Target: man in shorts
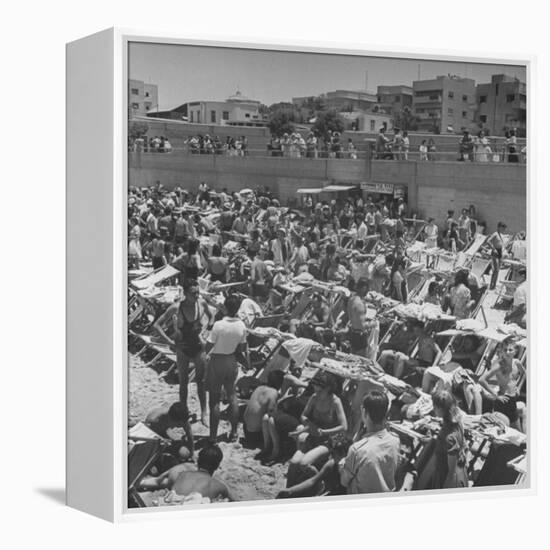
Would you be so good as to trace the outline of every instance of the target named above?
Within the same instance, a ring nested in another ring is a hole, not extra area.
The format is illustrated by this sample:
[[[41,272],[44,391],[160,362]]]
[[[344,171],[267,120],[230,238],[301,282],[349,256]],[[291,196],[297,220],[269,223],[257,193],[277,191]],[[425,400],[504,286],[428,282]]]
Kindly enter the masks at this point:
[[[223,389],[229,402],[230,412],[231,430],[229,436],[229,440],[236,440],[237,436],[238,414],[238,406],[235,388],[238,372],[237,356],[248,369],[249,361],[247,342],[247,330],[242,320],[238,318],[238,313],[242,300],[235,295],[230,295],[225,301],[225,307],[227,314],[223,319],[214,323],[206,345],[206,351],[208,355],[208,361],[206,381],[206,386],[209,393],[210,425],[210,437],[211,441],[216,441],[219,421],[221,393]]]

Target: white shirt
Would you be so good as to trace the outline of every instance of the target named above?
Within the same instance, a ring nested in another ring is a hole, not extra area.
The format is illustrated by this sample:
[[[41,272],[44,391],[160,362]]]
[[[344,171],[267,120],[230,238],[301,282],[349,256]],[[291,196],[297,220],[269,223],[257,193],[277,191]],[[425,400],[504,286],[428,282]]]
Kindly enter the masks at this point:
[[[214,344],[211,353],[215,354],[228,355],[233,354],[236,350],[239,344],[246,343],[247,330],[243,321],[237,318],[225,317],[223,319],[215,322],[208,338],[209,343]]]

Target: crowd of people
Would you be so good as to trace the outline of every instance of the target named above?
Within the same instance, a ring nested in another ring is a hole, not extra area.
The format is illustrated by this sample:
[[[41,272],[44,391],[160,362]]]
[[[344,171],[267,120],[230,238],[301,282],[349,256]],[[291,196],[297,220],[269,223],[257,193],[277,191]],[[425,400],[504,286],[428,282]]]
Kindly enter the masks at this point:
[[[299,132],[284,133],[282,136],[272,135],[267,145],[267,155],[274,157],[301,158],[331,158],[356,160],[362,156],[352,138],[343,139],[339,131],[330,131],[322,137],[310,130],[305,137]],[[465,129],[458,143],[458,160],[476,162],[502,162],[517,163],[526,161],[527,151],[526,145],[520,148],[517,140],[516,130],[506,130],[504,142],[498,144],[482,129],[475,135]],[[423,139],[417,149],[412,151],[408,132],[395,127],[390,136],[386,127],[381,127],[371,152],[373,158],[381,160],[417,160],[424,161],[449,160],[450,151],[439,151],[434,138]],[[247,136],[228,136],[224,139],[217,135],[198,134],[185,139],[183,143],[185,152],[195,155],[220,155],[242,157],[248,156],[250,152]],[[165,136],[145,136],[129,139],[129,151],[135,152],[168,153],[173,152],[173,146]]]
[[[249,154],[248,139],[245,135],[233,137],[234,136],[228,136],[224,139],[216,135],[207,135],[198,134],[185,140],[184,144],[188,152],[192,154],[211,154],[233,156],[246,156]]]
[[[518,144],[515,130],[506,130],[503,143],[497,144],[494,139],[489,136],[487,131],[481,130],[475,135],[465,128],[458,143],[458,161],[485,162],[504,162],[517,163],[526,161],[527,150],[526,145],[520,149]],[[450,160],[448,151],[438,151],[435,138],[423,139],[420,144],[417,151],[411,154],[410,138],[407,131],[403,131],[399,128],[393,128],[393,135],[389,136],[386,128],[381,128],[377,137],[374,149],[374,158],[384,160],[416,160],[425,161]]]
[[[213,476],[224,456],[217,442],[239,440],[241,422],[245,444],[259,450],[256,458],[268,465],[281,460],[288,464],[286,487],[277,498],[341,494],[374,493],[433,488],[469,487],[474,481],[468,466],[470,452],[466,432],[472,417],[525,433],[524,367],[516,334],[500,340],[482,376],[474,376],[475,366],[483,354],[481,338],[474,334],[464,337],[457,348],[449,345],[447,358],[430,322],[443,319],[455,323],[473,319],[486,286],[483,275],[461,266],[446,274],[431,270],[426,290],[412,305],[409,282],[413,258],[409,253],[414,242],[429,250],[440,249],[455,256],[482,234],[482,251],[489,259],[490,288],[495,288],[507,250],[506,225],[501,222],[493,233],[484,235],[487,226],[478,221],[474,205],[463,209],[457,219],[451,209],[446,220],[418,220],[402,198],[397,201],[358,196],[315,203],[307,196],[301,209],[286,209],[267,189],[215,192],[202,182],[196,192],[164,189],[159,183],[151,188],[130,188],[128,205],[129,269],[136,270],[149,263],[157,271],[168,265],[176,269],[180,296],[149,323],[151,333],[175,352],[179,386],[179,402],[153,410],[143,422],[164,438],[169,428],[179,427],[183,434],[176,453],[183,462],[143,480],[141,490],[170,489],[179,496],[197,492],[211,500],[233,498],[230,490]],[[282,338],[281,365],[267,367],[252,344],[256,321],[271,317],[274,331]],[[419,420],[415,428],[432,434],[430,451],[415,460],[403,460],[403,442],[388,421]],[[199,451],[197,467],[188,464],[195,454],[189,407],[189,383],[192,365],[200,409],[197,420],[209,429],[208,443]],[[319,349],[345,359],[344,365],[364,361],[374,375],[361,380],[331,371],[315,352]],[[523,266],[507,319],[526,327],[526,270]],[[392,308],[435,308],[437,316],[400,319],[386,315],[384,308],[389,303]],[[313,288],[307,299],[307,315],[297,305],[298,288]],[[223,436],[219,433],[221,410],[228,420],[229,432]],[[428,271],[434,257],[426,255]]]
[[[169,140],[164,136],[150,136],[144,135],[133,138],[129,138],[129,142],[128,147],[130,152],[171,153],[173,148]]]
[[[358,157],[358,152],[352,138],[348,138],[347,142],[342,139],[340,132],[336,131],[329,131],[325,136],[321,137],[317,135],[313,132],[309,132],[305,138],[299,132],[285,133],[280,137],[273,135],[268,145],[268,155],[276,157],[303,158],[328,158],[349,159],[356,160]]]

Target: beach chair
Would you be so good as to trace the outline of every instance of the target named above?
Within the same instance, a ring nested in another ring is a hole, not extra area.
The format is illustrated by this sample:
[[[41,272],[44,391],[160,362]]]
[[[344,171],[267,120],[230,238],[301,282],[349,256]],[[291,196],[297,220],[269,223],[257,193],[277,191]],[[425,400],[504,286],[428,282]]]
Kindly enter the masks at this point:
[[[170,265],[166,265],[147,275],[132,280],[130,284],[137,289],[145,289],[158,284],[179,275],[180,271]]]
[[[514,484],[518,486],[524,485],[526,481],[527,477],[527,457],[525,453],[509,461],[507,464],[508,467],[517,472],[518,475]]]
[[[135,444],[128,453],[128,508],[145,507],[145,504],[138,492],[137,488],[140,482],[163,452],[165,444],[162,440],[154,439],[140,441]]]
[[[437,271],[444,272],[451,272],[454,270],[455,260],[455,256],[449,253],[443,252],[437,256],[437,261],[436,259],[434,267]]]
[[[128,326],[132,327],[137,320],[141,317],[145,310],[142,302],[136,292],[129,288],[128,291],[128,301],[127,305],[128,313]]]
[[[475,276],[479,281],[483,281],[483,277],[488,268],[491,264],[491,258],[485,258],[480,256],[476,256],[472,261],[470,265],[471,274]]]
[[[136,357],[141,356],[146,350],[150,350],[154,352],[154,357],[144,364],[143,367],[153,367],[161,358],[167,360],[170,364],[169,368],[158,376],[164,378],[167,376],[173,371],[177,364],[177,358],[176,354],[169,345],[154,341],[152,336],[140,334],[130,331],[130,335],[141,341],[145,345],[136,353]],[[190,373],[189,380],[191,383],[194,379],[194,369]]]

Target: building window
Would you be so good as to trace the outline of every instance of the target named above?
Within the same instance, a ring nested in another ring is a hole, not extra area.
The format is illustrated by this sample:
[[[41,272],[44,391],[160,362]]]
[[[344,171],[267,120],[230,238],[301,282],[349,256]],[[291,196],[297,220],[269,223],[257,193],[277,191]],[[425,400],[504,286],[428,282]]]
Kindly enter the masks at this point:
[[[433,94],[429,96],[430,101],[431,100],[438,101],[440,100],[440,96],[437,94]]]
[[[448,108],[447,113],[448,111],[448,115],[453,115],[454,112],[452,108]]]
[[[139,110],[139,103],[132,103],[132,108],[137,110],[138,108]]]
[[[496,84],[495,87],[495,95],[497,95],[498,97],[499,93],[499,84]]]
[[[149,105],[145,105],[145,110],[148,111],[150,110],[150,106]]]
[[[371,119],[370,122],[370,130],[371,132],[375,131],[375,127],[376,121]]]
[[[506,99],[507,102],[510,103],[514,101],[515,99],[515,94],[507,94]]]
[[[190,113],[189,120],[192,124],[194,121],[194,112],[192,111]]]
[[[462,95],[462,100],[463,102],[467,102],[468,100],[468,96],[466,95]]]
[[[462,118],[467,118],[468,116],[468,115],[467,111],[462,111]]]
[[[211,119],[211,123],[216,123],[216,112],[215,110],[211,110],[211,114],[210,119]]]
[[[150,93],[149,92],[145,92],[145,97],[150,97]]]
[[[486,95],[483,95],[479,96],[479,101],[480,105],[482,103],[487,103],[487,97]]]
[[[222,119],[225,120],[229,120],[229,112],[227,111],[223,111],[222,114]]]
[[[139,95],[139,89],[135,88],[132,88],[131,90],[131,94],[134,95]]]
[[[449,91],[448,93],[448,97],[449,99],[453,99],[454,97],[454,93],[453,91]]]
[[[487,123],[487,115],[480,115],[479,119],[481,123]]]
[[[398,94],[396,97],[395,95],[395,103],[399,103],[401,102],[401,98]]]

